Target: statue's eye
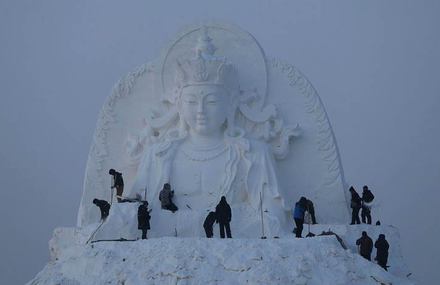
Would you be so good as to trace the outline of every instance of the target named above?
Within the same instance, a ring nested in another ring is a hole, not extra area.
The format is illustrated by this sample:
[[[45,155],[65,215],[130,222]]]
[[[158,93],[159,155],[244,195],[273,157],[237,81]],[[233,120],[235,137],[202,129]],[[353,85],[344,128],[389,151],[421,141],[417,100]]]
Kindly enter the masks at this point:
[[[218,101],[216,97],[217,96],[211,95],[210,95],[206,97],[206,103],[209,105],[214,105],[218,103]]]
[[[196,98],[192,96],[189,96],[185,98],[184,101],[187,104],[193,105],[197,104],[197,100]]]

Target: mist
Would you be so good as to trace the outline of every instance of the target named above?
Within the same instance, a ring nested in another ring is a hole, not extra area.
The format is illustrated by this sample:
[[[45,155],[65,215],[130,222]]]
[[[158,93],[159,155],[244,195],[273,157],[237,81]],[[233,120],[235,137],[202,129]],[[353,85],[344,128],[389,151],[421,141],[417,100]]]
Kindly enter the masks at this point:
[[[48,242],[55,227],[74,226],[81,196],[86,162],[100,108],[118,79],[142,64],[158,58],[161,51],[183,27],[207,20],[232,23],[253,34],[269,56],[278,58],[295,65],[310,79],[324,103],[337,139],[347,182],[359,189],[366,183],[380,202],[380,210],[372,212],[373,220],[398,227],[401,233],[403,253],[419,284],[434,284],[439,280],[440,248],[437,242],[440,232],[438,210],[440,176],[440,83],[438,69],[440,65],[439,1],[341,1],[308,0],[300,1],[102,1],[59,1],[55,0],[25,1],[2,0],[0,4],[0,77],[1,86],[0,123],[0,176],[2,188],[0,211],[1,230],[0,241],[0,284],[25,284],[49,261]]]

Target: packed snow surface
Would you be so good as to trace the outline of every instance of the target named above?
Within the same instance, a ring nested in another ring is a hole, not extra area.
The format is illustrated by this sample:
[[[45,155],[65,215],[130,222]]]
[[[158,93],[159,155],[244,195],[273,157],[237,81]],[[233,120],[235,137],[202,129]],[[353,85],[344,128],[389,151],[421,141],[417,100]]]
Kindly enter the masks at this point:
[[[243,238],[221,239],[166,237],[132,241],[105,241],[85,244],[94,228],[61,228],[56,230],[50,244],[52,261],[28,284],[116,284],[121,285],[150,284],[316,284],[415,284],[404,276],[409,273],[400,254],[397,231],[391,227],[328,225],[321,225],[311,228],[316,234],[322,229],[333,228],[341,233],[341,237],[349,249],[344,249],[334,236],[322,236],[298,239],[293,237],[260,239],[247,239]],[[373,262],[369,262],[356,253],[355,240],[363,229],[368,229],[373,240],[377,238],[376,233],[386,233],[391,245],[390,254],[390,271],[387,272]]]

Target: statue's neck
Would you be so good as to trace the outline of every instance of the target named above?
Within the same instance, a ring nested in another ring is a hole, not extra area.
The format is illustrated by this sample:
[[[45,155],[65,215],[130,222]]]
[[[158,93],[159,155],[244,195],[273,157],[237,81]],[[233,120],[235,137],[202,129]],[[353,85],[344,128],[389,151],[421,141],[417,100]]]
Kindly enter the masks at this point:
[[[190,135],[188,137],[188,141],[190,144],[196,148],[204,149],[208,149],[213,148],[217,146],[223,142],[223,136],[222,132],[220,132],[210,133],[209,135],[205,135],[197,133],[190,131]]]

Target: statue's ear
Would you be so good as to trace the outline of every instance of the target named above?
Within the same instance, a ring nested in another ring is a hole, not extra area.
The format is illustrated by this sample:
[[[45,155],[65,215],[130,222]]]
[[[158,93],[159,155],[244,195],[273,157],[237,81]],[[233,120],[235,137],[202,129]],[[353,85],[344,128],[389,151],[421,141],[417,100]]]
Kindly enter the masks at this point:
[[[234,93],[230,94],[228,102],[229,108],[228,106],[227,121],[227,131],[230,136],[234,136],[235,130],[235,116],[237,111],[238,103],[238,98],[237,94],[232,94]]]

